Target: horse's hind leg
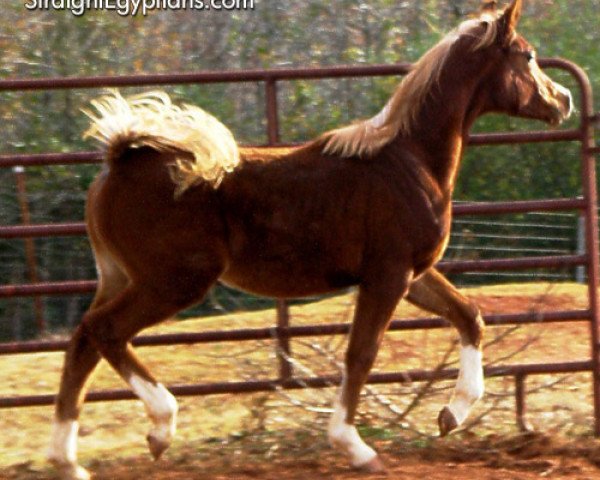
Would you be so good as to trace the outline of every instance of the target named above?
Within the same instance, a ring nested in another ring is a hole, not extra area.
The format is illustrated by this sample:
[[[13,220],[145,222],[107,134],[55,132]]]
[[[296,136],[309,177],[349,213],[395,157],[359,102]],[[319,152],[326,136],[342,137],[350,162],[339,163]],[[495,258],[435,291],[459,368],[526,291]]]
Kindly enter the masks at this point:
[[[65,357],[59,392],[57,396],[55,407],[55,416],[48,455],[49,460],[54,463],[61,472],[62,478],[85,479],[89,478],[89,474],[82,468],[77,466],[77,448],[78,420],[86,389],[91,374],[99,362],[101,356],[86,334],[83,326],[79,325],[72,336]],[[95,310],[114,298],[125,289],[129,281],[127,277],[109,255],[97,250],[95,253],[99,277],[99,283],[93,302],[88,311]]]
[[[348,455],[352,466],[367,471],[381,471],[383,467],[375,451],[363,442],[354,425],[354,421],[360,393],[375,359],[384,334],[392,314],[398,302],[406,292],[411,276],[410,272],[394,272],[391,276],[381,275],[377,280],[360,285],[358,296],[356,310],[345,361],[345,373],[338,397],[334,405],[334,412],[330,420],[328,431],[330,442]]]
[[[461,340],[460,367],[457,383],[452,397],[448,405],[441,410],[438,419],[440,435],[444,436],[464,422],[473,404],[483,395],[484,389],[481,344],[484,326],[479,310],[475,304],[466,298],[441,274],[432,268],[412,284],[406,298],[410,302],[419,307],[442,316],[449,320],[458,329]]]
[[[151,279],[151,283],[132,282],[119,297],[100,308],[88,313],[83,323],[86,334],[95,345],[102,355],[127,383],[142,401],[153,424],[147,438],[152,455],[157,459],[168,448],[175,432],[176,423],[177,403],[175,399],[162,384],[158,383],[152,375],[135,354],[129,342],[137,333],[168,318],[184,308],[200,301],[222,272],[222,268],[206,268],[201,274],[197,272],[188,272],[183,269],[171,272],[166,276],[159,275]],[[175,286],[173,281],[169,283],[168,278],[176,279],[179,285]]]

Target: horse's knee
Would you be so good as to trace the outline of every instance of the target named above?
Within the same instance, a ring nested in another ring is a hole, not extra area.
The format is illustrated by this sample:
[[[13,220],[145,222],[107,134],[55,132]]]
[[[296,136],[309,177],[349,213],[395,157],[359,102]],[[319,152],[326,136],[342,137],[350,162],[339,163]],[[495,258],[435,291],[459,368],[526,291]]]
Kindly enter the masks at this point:
[[[477,315],[475,319],[475,333],[474,337],[475,339],[474,343],[477,347],[481,347],[481,343],[485,330],[485,323],[481,314],[478,309]]]
[[[480,349],[485,329],[485,324],[482,316],[480,312],[478,307],[475,307],[475,312],[471,318],[472,318],[470,333],[470,343],[476,347]]]
[[[457,313],[460,318],[460,321],[456,323],[459,328],[461,336],[461,340],[464,346],[471,345],[480,348],[484,333],[485,328],[485,324],[479,308],[476,303],[469,301],[469,302],[461,306]]]

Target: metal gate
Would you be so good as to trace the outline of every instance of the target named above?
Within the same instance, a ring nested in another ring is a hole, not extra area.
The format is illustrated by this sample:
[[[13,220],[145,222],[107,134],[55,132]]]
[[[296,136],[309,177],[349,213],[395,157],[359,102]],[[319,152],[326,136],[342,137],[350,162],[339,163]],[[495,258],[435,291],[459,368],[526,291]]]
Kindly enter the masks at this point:
[[[542,59],[539,63],[544,68],[557,68],[570,72],[579,87],[581,100],[579,126],[573,129],[511,133],[477,134],[470,138],[470,146],[550,142],[580,142],[583,197],[511,202],[482,202],[454,205],[454,216],[556,211],[578,211],[585,218],[586,236],[586,249],[584,254],[524,257],[520,258],[443,262],[437,265],[443,272],[488,271],[581,266],[587,270],[588,294],[588,308],[579,310],[495,315],[484,317],[487,325],[521,325],[533,323],[586,322],[590,324],[590,360],[575,362],[504,365],[486,368],[486,376],[513,376],[516,383],[515,391],[517,420],[521,426],[525,426],[525,382],[528,375],[556,373],[591,372],[593,376],[595,426],[594,433],[600,437],[600,328],[597,289],[599,274],[595,156],[600,150],[594,143],[593,126],[600,118],[593,113],[592,91],[589,80],[581,68],[567,61],[558,59]],[[135,76],[8,80],[0,81],[0,91],[46,90],[239,82],[259,82],[264,85],[266,104],[265,108],[268,145],[279,145],[278,100],[278,83],[282,81],[396,75],[405,75],[409,70],[409,64],[296,69],[255,70]],[[285,302],[277,302],[277,322],[272,328],[261,328],[137,337],[133,343],[138,346],[150,346],[273,339],[279,353],[279,378],[239,382],[227,382],[173,386],[169,389],[178,396],[267,391],[276,389],[323,388],[340,383],[340,378],[334,376],[305,378],[295,377],[290,359],[290,338],[344,334],[349,331],[349,323],[308,326],[292,326]],[[24,182],[27,167],[37,166],[100,163],[99,152],[80,152],[66,154],[0,155],[0,168],[16,168],[18,187]],[[34,280],[31,284],[0,285],[0,298],[79,294],[93,292],[97,283],[93,280],[40,283]],[[29,224],[25,215],[24,224],[0,226],[0,239],[70,236],[85,236],[84,223]],[[456,378],[457,369],[439,371],[418,370],[372,374],[368,383],[385,383]],[[0,355],[63,351],[67,345],[67,341],[33,341],[0,344]],[[55,401],[52,394],[0,398],[0,408],[50,405]],[[439,329],[449,325],[444,320],[436,318],[393,321],[389,330]],[[87,401],[104,401],[136,398],[129,390],[89,392]]]

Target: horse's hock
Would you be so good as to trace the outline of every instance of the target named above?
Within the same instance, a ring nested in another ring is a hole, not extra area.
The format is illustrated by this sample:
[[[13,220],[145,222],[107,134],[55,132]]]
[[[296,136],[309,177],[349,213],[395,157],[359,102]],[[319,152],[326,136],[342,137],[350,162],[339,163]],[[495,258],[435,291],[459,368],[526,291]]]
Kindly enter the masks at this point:
[[[584,215],[586,228],[586,253],[571,255],[539,256],[504,259],[441,262],[438,266],[443,272],[489,271],[582,266],[586,268],[589,291],[589,307],[580,310],[492,315],[485,318],[487,325],[522,325],[531,323],[576,321],[591,323],[590,341],[592,354],[589,360],[574,362],[505,365],[488,368],[485,376],[513,376],[516,383],[516,410],[519,423],[524,426],[526,376],[549,373],[592,372],[594,381],[595,434],[600,436],[600,393],[599,308],[595,287],[598,283],[598,253],[596,207],[597,202],[594,157],[598,152],[593,135],[593,123],[599,119],[594,115],[590,83],[582,69],[564,60],[543,58],[540,62],[541,67],[563,69],[572,75],[580,89],[579,125],[572,129],[472,135],[470,142],[471,146],[549,142],[578,142],[581,147],[583,197],[511,202],[466,203],[454,206],[454,216],[505,214],[509,213],[577,211]],[[265,85],[267,135],[271,146],[279,143],[277,88],[279,83],[290,80],[395,75],[404,75],[410,70],[408,64],[350,67],[262,70],[120,77],[99,77],[0,81],[0,91],[79,89],[111,86],[115,87],[233,82],[261,82]],[[262,340],[274,339],[278,353],[280,377],[241,382],[224,382],[171,387],[173,394],[182,396],[269,391],[276,389],[321,388],[340,383],[341,379],[336,377],[299,378],[294,373],[290,357],[289,339],[319,335],[337,335],[349,332],[348,324],[295,326],[284,303],[279,303],[277,324],[272,328],[264,328],[138,337],[134,345],[155,346],[229,341]],[[24,180],[28,168],[36,166],[91,164],[101,162],[100,154],[96,152],[0,155],[0,168],[15,168],[19,183]],[[55,282],[0,285],[0,298],[31,297],[35,299],[49,295],[70,295],[95,291],[95,281],[67,281]],[[0,239],[22,238],[26,239],[85,235],[84,223],[30,224],[25,221],[19,225],[0,226]],[[368,378],[371,383],[402,382],[408,375],[412,381],[426,381],[432,378],[455,378],[457,370],[417,371],[373,374]],[[0,354],[7,355],[65,350],[66,341],[34,341],[0,344]],[[52,405],[55,396],[48,394],[15,397],[5,396],[0,399],[0,408]],[[436,318],[393,321],[390,330],[434,329],[446,327],[446,322]],[[136,398],[129,390],[90,392],[87,401],[108,401]]]

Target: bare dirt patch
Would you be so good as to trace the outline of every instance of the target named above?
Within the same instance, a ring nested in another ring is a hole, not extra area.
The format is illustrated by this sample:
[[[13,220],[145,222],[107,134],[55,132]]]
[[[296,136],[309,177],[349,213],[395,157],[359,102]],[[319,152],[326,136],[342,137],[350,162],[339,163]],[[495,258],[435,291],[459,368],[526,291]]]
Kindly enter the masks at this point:
[[[436,440],[424,445],[417,446],[396,441],[374,441],[386,464],[387,470],[384,474],[367,474],[349,469],[343,459],[328,448],[322,438],[305,436],[301,439],[276,435],[278,443],[273,443],[274,437],[244,438],[222,446],[204,444],[197,450],[189,446],[171,453],[157,463],[143,457],[125,458],[119,460],[99,459],[88,466],[94,469],[96,480],[137,480],[141,478],[149,480],[180,479],[223,480],[310,480],[314,479],[341,480],[380,479],[411,480],[425,478],[429,480],[528,480],[544,478],[559,479],[588,480],[600,478],[600,442],[593,440],[566,441],[539,434],[530,434],[509,436],[489,436],[484,439],[468,439]],[[28,462],[0,471],[0,478],[10,480],[54,479],[52,471],[36,469]],[[293,439],[295,444],[286,444]]]

